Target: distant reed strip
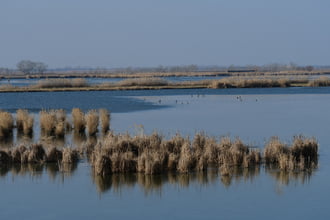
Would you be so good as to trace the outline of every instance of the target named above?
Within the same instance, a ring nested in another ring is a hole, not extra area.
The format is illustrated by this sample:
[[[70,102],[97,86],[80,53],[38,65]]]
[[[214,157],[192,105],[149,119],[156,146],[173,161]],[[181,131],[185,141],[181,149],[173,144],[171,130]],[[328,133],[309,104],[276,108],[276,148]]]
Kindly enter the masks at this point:
[[[218,80],[214,80],[210,85],[211,88],[261,88],[282,87],[290,87],[295,84],[303,84],[307,86],[309,81],[308,79],[300,78],[296,78],[274,77],[257,77],[253,78],[239,77],[229,77]]]
[[[87,83],[86,79],[80,78],[66,79],[68,78],[50,79],[40,80],[37,84],[22,87],[18,86],[6,85],[0,86],[0,92],[13,92],[46,91],[97,91],[120,90],[156,89],[184,89],[193,88],[197,89],[202,88],[212,88],[216,89],[235,88],[260,88],[283,87],[321,87],[330,86],[330,77],[324,76],[314,79],[309,79],[304,75],[268,75],[266,74],[262,75],[246,75],[232,76],[220,79],[213,79],[190,81],[175,82],[166,80],[160,77],[142,77],[130,78],[117,82],[106,82],[91,85]]]
[[[87,83],[86,79],[81,78],[67,79],[59,78],[56,78],[52,79],[47,79],[39,80],[35,85],[31,85],[30,87],[35,88],[66,88],[83,87],[87,87],[91,86]]]

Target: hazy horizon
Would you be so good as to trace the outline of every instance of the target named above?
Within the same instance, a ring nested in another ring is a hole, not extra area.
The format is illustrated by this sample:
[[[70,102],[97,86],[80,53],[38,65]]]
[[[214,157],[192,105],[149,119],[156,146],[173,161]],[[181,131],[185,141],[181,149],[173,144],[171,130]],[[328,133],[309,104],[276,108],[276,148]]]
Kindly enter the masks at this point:
[[[44,62],[51,68],[78,67],[104,68],[137,67],[171,66],[195,64],[201,66],[215,65],[219,66],[240,65],[262,65],[272,63],[279,63],[283,64],[293,62],[299,65],[329,65],[330,37],[330,31],[327,27],[330,23],[330,16],[328,12],[330,2],[323,0],[307,0],[273,1],[253,0],[249,1],[209,0],[202,1],[192,0],[163,1],[157,0],[142,0],[138,1],[128,0],[97,0],[93,1],[83,0],[60,0],[56,1],[46,0],[2,0],[0,10],[0,67],[15,68],[18,62],[25,59]]]

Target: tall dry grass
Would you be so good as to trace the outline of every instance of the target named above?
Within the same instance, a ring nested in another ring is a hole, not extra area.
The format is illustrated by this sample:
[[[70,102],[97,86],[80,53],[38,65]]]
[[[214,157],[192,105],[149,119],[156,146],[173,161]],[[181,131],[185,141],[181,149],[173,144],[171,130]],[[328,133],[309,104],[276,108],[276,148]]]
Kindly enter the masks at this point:
[[[48,110],[50,111],[42,110],[40,113],[40,127],[43,135],[48,136],[55,136],[61,138],[65,136],[66,126],[66,115],[65,110],[61,109],[57,109],[55,110]]]
[[[291,171],[294,170],[303,170],[307,169],[316,168],[318,163],[318,144],[315,138],[307,138],[301,135],[299,136],[295,136],[291,145],[287,145],[281,142],[277,137],[273,137],[267,144],[264,151],[264,154],[266,165],[271,166],[278,165],[281,170],[287,170]]]
[[[101,129],[102,133],[104,133],[104,134],[109,131],[110,125],[110,112],[106,109],[100,109],[99,112],[100,117]]]
[[[144,135],[131,137],[129,134],[121,135],[115,135],[110,133],[105,139],[98,144],[92,153],[92,163],[97,173],[138,172],[148,174],[155,174],[170,171],[182,173],[187,173],[193,171],[200,171],[207,170],[208,167],[231,166],[251,167],[261,163],[261,157],[259,151],[250,149],[247,145],[245,145],[238,139],[232,141],[228,138],[224,138],[218,143],[215,138],[208,137],[204,134],[196,134],[192,142],[187,138],[177,135],[166,141],[161,135],[155,133],[149,136]],[[108,164],[109,167],[99,167],[103,164]]]
[[[72,111],[72,115],[74,128],[75,132],[79,133],[83,133],[85,132],[86,124],[85,115],[83,111],[81,109],[77,108],[73,108]]]
[[[85,116],[86,125],[88,134],[91,136],[97,135],[96,134],[98,130],[99,120],[99,116],[97,111],[95,110],[90,110]]]
[[[11,136],[13,132],[14,122],[13,116],[8,112],[0,111],[0,139],[3,139],[7,138]]]
[[[32,136],[33,132],[33,128],[34,120],[33,115],[30,115],[26,109],[18,109],[16,115],[16,123],[17,131],[18,133],[22,133],[27,136]]]

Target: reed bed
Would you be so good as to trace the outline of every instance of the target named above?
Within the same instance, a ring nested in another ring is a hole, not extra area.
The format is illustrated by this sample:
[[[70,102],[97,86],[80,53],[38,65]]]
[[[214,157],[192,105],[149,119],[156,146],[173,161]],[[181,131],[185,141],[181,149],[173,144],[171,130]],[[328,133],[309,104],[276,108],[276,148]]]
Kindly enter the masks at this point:
[[[228,77],[222,79],[213,81],[210,85],[210,88],[260,88],[281,87],[289,87],[295,84],[299,84],[308,85],[309,80],[305,78],[301,78],[297,77],[296,78],[282,77],[255,77],[251,78],[241,77]]]
[[[16,113],[16,125],[17,131],[19,134],[23,134],[26,136],[32,136],[33,132],[33,128],[34,120],[33,116],[28,113],[28,110],[24,109],[18,109]]]
[[[313,87],[326,87],[330,86],[330,78],[326,76],[322,76],[318,78],[313,80],[309,81],[308,86]]]
[[[169,82],[166,80],[161,78],[155,77],[142,77],[144,78],[139,78],[125,79],[114,84],[117,86],[125,87],[140,86],[164,86],[169,85]]]
[[[105,139],[97,144],[90,155],[92,165],[97,175],[107,175],[113,173],[132,173],[157,174],[170,171],[181,173],[188,173],[194,171],[203,171],[209,168],[216,168],[220,170],[221,175],[225,176],[229,175],[232,167],[236,167],[251,168],[263,163],[274,166],[282,170],[302,170],[316,168],[318,155],[317,156],[318,145],[315,139],[301,136],[297,136],[290,147],[283,145],[277,138],[272,138],[267,144],[262,155],[259,149],[253,148],[245,144],[239,139],[232,140],[227,137],[223,137],[218,141],[203,134],[196,134],[192,141],[179,135],[177,135],[166,141],[161,135],[155,133],[149,136],[138,136],[132,137],[128,134],[122,135],[115,135],[110,133]]]
[[[169,139],[165,139],[162,135],[155,133],[151,135],[131,136],[128,134],[120,134],[116,135],[110,132],[104,139],[84,144],[76,148],[66,148],[58,149],[55,147],[46,147],[41,144],[33,144],[29,146],[22,145],[17,147],[0,150],[0,168],[6,166],[14,164],[38,164],[57,163],[64,169],[67,164],[76,164],[81,157],[85,154],[91,164],[95,175],[105,177],[110,175],[124,173],[159,174],[168,172],[186,174],[193,172],[201,172],[209,170],[218,170],[224,183],[230,183],[232,176],[238,169],[258,170],[261,164],[265,164],[267,169],[273,169],[288,172],[311,171],[317,167],[318,163],[318,142],[313,138],[307,138],[303,136],[295,136],[291,144],[289,145],[282,142],[277,137],[273,137],[267,142],[263,152],[258,149],[245,144],[238,138],[234,139],[227,137],[223,137],[218,140],[203,133],[197,133],[191,141],[189,137],[184,137],[178,134]]]
[[[31,87],[38,88],[69,88],[82,87],[86,87],[91,86],[87,83],[86,79],[81,78],[67,79],[59,78],[55,78],[53,79],[48,79],[40,80],[34,85]]]

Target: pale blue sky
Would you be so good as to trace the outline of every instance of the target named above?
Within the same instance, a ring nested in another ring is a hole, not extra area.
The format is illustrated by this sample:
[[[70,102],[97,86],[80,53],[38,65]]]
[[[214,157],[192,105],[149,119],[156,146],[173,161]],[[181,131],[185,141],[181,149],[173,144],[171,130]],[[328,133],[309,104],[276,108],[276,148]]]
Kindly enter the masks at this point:
[[[196,64],[201,65],[225,65],[266,64],[276,62],[283,63],[294,62],[301,65],[311,64],[322,65],[330,64],[330,0],[165,0],[6,0],[0,0],[0,67],[14,67],[19,60],[26,59],[45,62],[52,68],[69,66],[112,67],[174,65]]]

